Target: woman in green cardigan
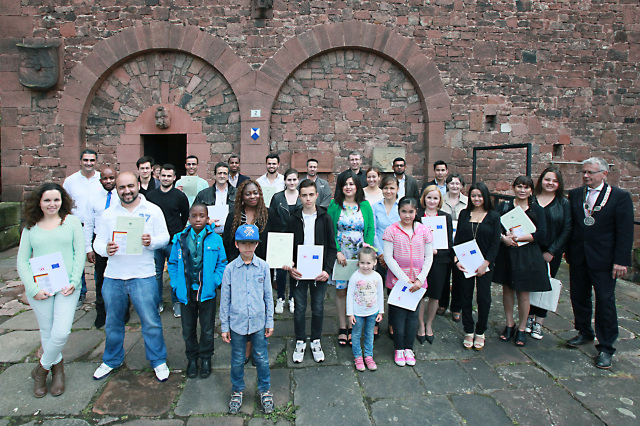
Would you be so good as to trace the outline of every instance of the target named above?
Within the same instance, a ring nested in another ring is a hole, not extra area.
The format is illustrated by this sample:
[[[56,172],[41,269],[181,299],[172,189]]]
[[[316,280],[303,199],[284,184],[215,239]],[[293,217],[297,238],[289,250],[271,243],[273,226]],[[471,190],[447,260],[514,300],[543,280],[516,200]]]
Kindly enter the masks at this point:
[[[79,290],[86,254],[83,230],[80,220],[70,214],[74,202],[63,188],[55,183],[45,183],[32,192],[25,204],[24,215],[26,226],[22,233],[17,258],[17,270],[24,285],[27,298],[37,318],[40,330],[43,353],[32,373],[34,381],[34,396],[40,398],[47,394],[47,374],[52,371],[51,396],[59,396],[64,392],[65,387],[62,351],[70,332],[80,294]],[[35,280],[30,263],[31,258],[60,252],[69,283],[58,291],[47,288],[42,276]]]
[[[328,213],[331,217],[333,222],[336,240],[337,254],[337,262],[345,266],[348,259],[356,259],[357,254],[364,244],[374,245],[375,229],[373,212],[369,202],[365,200],[364,192],[358,177],[349,172],[339,176],[336,186],[339,190],[336,193],[336,198],[332,200],[328,208]],[[351,328],[347,329],[346,309],[347,281],[331,281],[336,287],[336,305],[338,314],[339,328],[338,342],[342,347],[351,342]]]

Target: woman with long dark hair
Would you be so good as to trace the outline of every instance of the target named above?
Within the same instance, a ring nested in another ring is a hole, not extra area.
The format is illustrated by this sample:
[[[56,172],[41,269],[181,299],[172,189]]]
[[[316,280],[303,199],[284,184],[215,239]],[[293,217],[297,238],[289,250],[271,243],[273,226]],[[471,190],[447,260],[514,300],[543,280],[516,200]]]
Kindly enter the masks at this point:
[[[364,243],[373,246],[375,234],[374,218],[371,206],[365,199],[364,192],[358,176],[349,171],[340,175],[336,184],[337,191],[335,199],[331,201],[327,211],[333,220],[337,250],[337,261],[342,265],[346,265],[348,259],[356,259],[358,251],[362,248]],[[350,330],[347,329],[346,310],[347,281],[338,280],[330,282],[336,286],[336,303],[339,325],[338,343],[342,346],[346,346],[350,341]]]
[[[542,172],[536,184],[534,192],[534,201],[544,209],[547,228],[547,241],[539,243],[544,257],[549,266],[550,277],[555,277],[559,269],[562,257],[566,249],[567,243],[572,230],[570,203],[565,196],[563,177],[557,166],[549,166]],[[531,337],[538,340],[543,338],[542,324],[547,315],[547,310],[531,305],[525,331],[530,333]]]
[[[47,374],[52,371],[51,396],[58,396],[65,392],[65,378],[62,351],[70,333],[78,300],[80,296],[79,288],[86,255],[82,225],[79,219],[70,214],[74,202],[64,189],[56,183],[44,183],[31,193],[24,206],[24,216],[26,227],[22,233],[17,259],[17,270],[24,285],[27,298],[37,318],[40,330],[43,353],[32,373],[34,384],[33,396],[40,398],[47,394]],[[30,258],[57,253],[61,254],[70,284],[54,294],[45,290],[35,278],[30,265]]]

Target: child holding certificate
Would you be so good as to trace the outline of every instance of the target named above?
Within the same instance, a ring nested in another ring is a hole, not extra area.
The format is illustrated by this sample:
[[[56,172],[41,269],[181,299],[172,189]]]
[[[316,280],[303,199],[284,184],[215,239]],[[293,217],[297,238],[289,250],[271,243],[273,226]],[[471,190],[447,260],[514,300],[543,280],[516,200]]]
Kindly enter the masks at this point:
[[[313,279],[302,279],[302,274],[294,267],[285,267],[291,276],[293,293],[296,308],[294,312],[294,326],[296,338],[296,346],[292,356],[294,363],[299,363],[303,361],[307,343],[306,324],[307,291],[310,295],[312,311],[310,345],[313,356],[315,362],[323,362],[325,357],[322,349],[320,340],[322,332],[324,313],[324,301],[327,285],[336,257],[337,252],[332,221],[324,208],[316,205],[318,194],[315,182],[305,178],[299,185],[299,195],[303,208],[295,210],[289,219],[287,231],[294,234],[294,259],[298,259],[298,247],[302,245],[323,246],[322,273]]]
[[[214,335],[216,304],[216,288],[220,286],[227,261],[222,239],[214,230],[214,225],[208,225],[208,212],[206,204],[196,203],[190,208],[187,228],[174,236],[168,266],[172,288],[181,306],[181,320],[188,362],[186,371],[189,378],[195,378],[198,374],[198,361],[200,361],[200,378],[207,378],[211,373],[211,358],[214,352]],[[200,321],[200,341],[198,341],[197,330],[198,317]]]
[[[417,200],[410,197],[403,197],[398,203],[400,221],[388,227],[383,236],[384,246],[384,258],[388,267],[386,282],[387,287],[393,287],[398,281],[411,285],[410,292],[414,292],[427,287],[427,277],[433,261],[432,234],[431,230],[421,223],[415,221],[417,210]],[[415,365],[416,360],[413,350],[413,344],[418,327],[418,310],[411,311],[391,304],[389,309],[393,314],[393,336],[395,352],[394,361],[398,366]]]
[[[358,252],[358,270],[350,278],[347,291],[347,306],[346,311],[349,318],[349,324],[353,326],[352,339],[352,348],[355,366],[358,371],[365,371],[365,365],[371,371],[377,370],[377,366],[373,358],[373,352],[374,330],[376,323],[380,322],[384,313],[384,298],[382,277],[374,270],[377,263],[376,251],[371,246],[365,246]],[[364,335],[364,359],[359,339]]]

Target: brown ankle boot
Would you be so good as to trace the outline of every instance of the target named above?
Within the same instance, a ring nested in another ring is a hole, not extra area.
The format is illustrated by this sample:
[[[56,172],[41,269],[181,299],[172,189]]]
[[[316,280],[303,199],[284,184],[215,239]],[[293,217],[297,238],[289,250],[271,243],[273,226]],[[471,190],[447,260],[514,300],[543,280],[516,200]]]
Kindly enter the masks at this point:
[[[56,397],[62,395],[65,390],[65,377],[63,359],[57,364],[53,365],[51,369],[52,377],[51,389],[50,391],[52,396]]]
[[[34,387],[33,394],[36,398],[40,398],[44,397],[47,393],[47,386],[46,382],[49,371],[43,368],[39,361],[36,366],[32,371],[32,377],[34,380]]]

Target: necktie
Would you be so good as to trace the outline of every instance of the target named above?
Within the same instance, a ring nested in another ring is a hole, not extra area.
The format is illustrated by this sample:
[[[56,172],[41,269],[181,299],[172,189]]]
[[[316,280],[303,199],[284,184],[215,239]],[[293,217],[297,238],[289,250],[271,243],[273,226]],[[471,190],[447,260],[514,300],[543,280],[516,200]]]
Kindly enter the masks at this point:
[[[112,193],[110,190],[107,195],[105,207],[105,211],[110,205],[111,197]]]

